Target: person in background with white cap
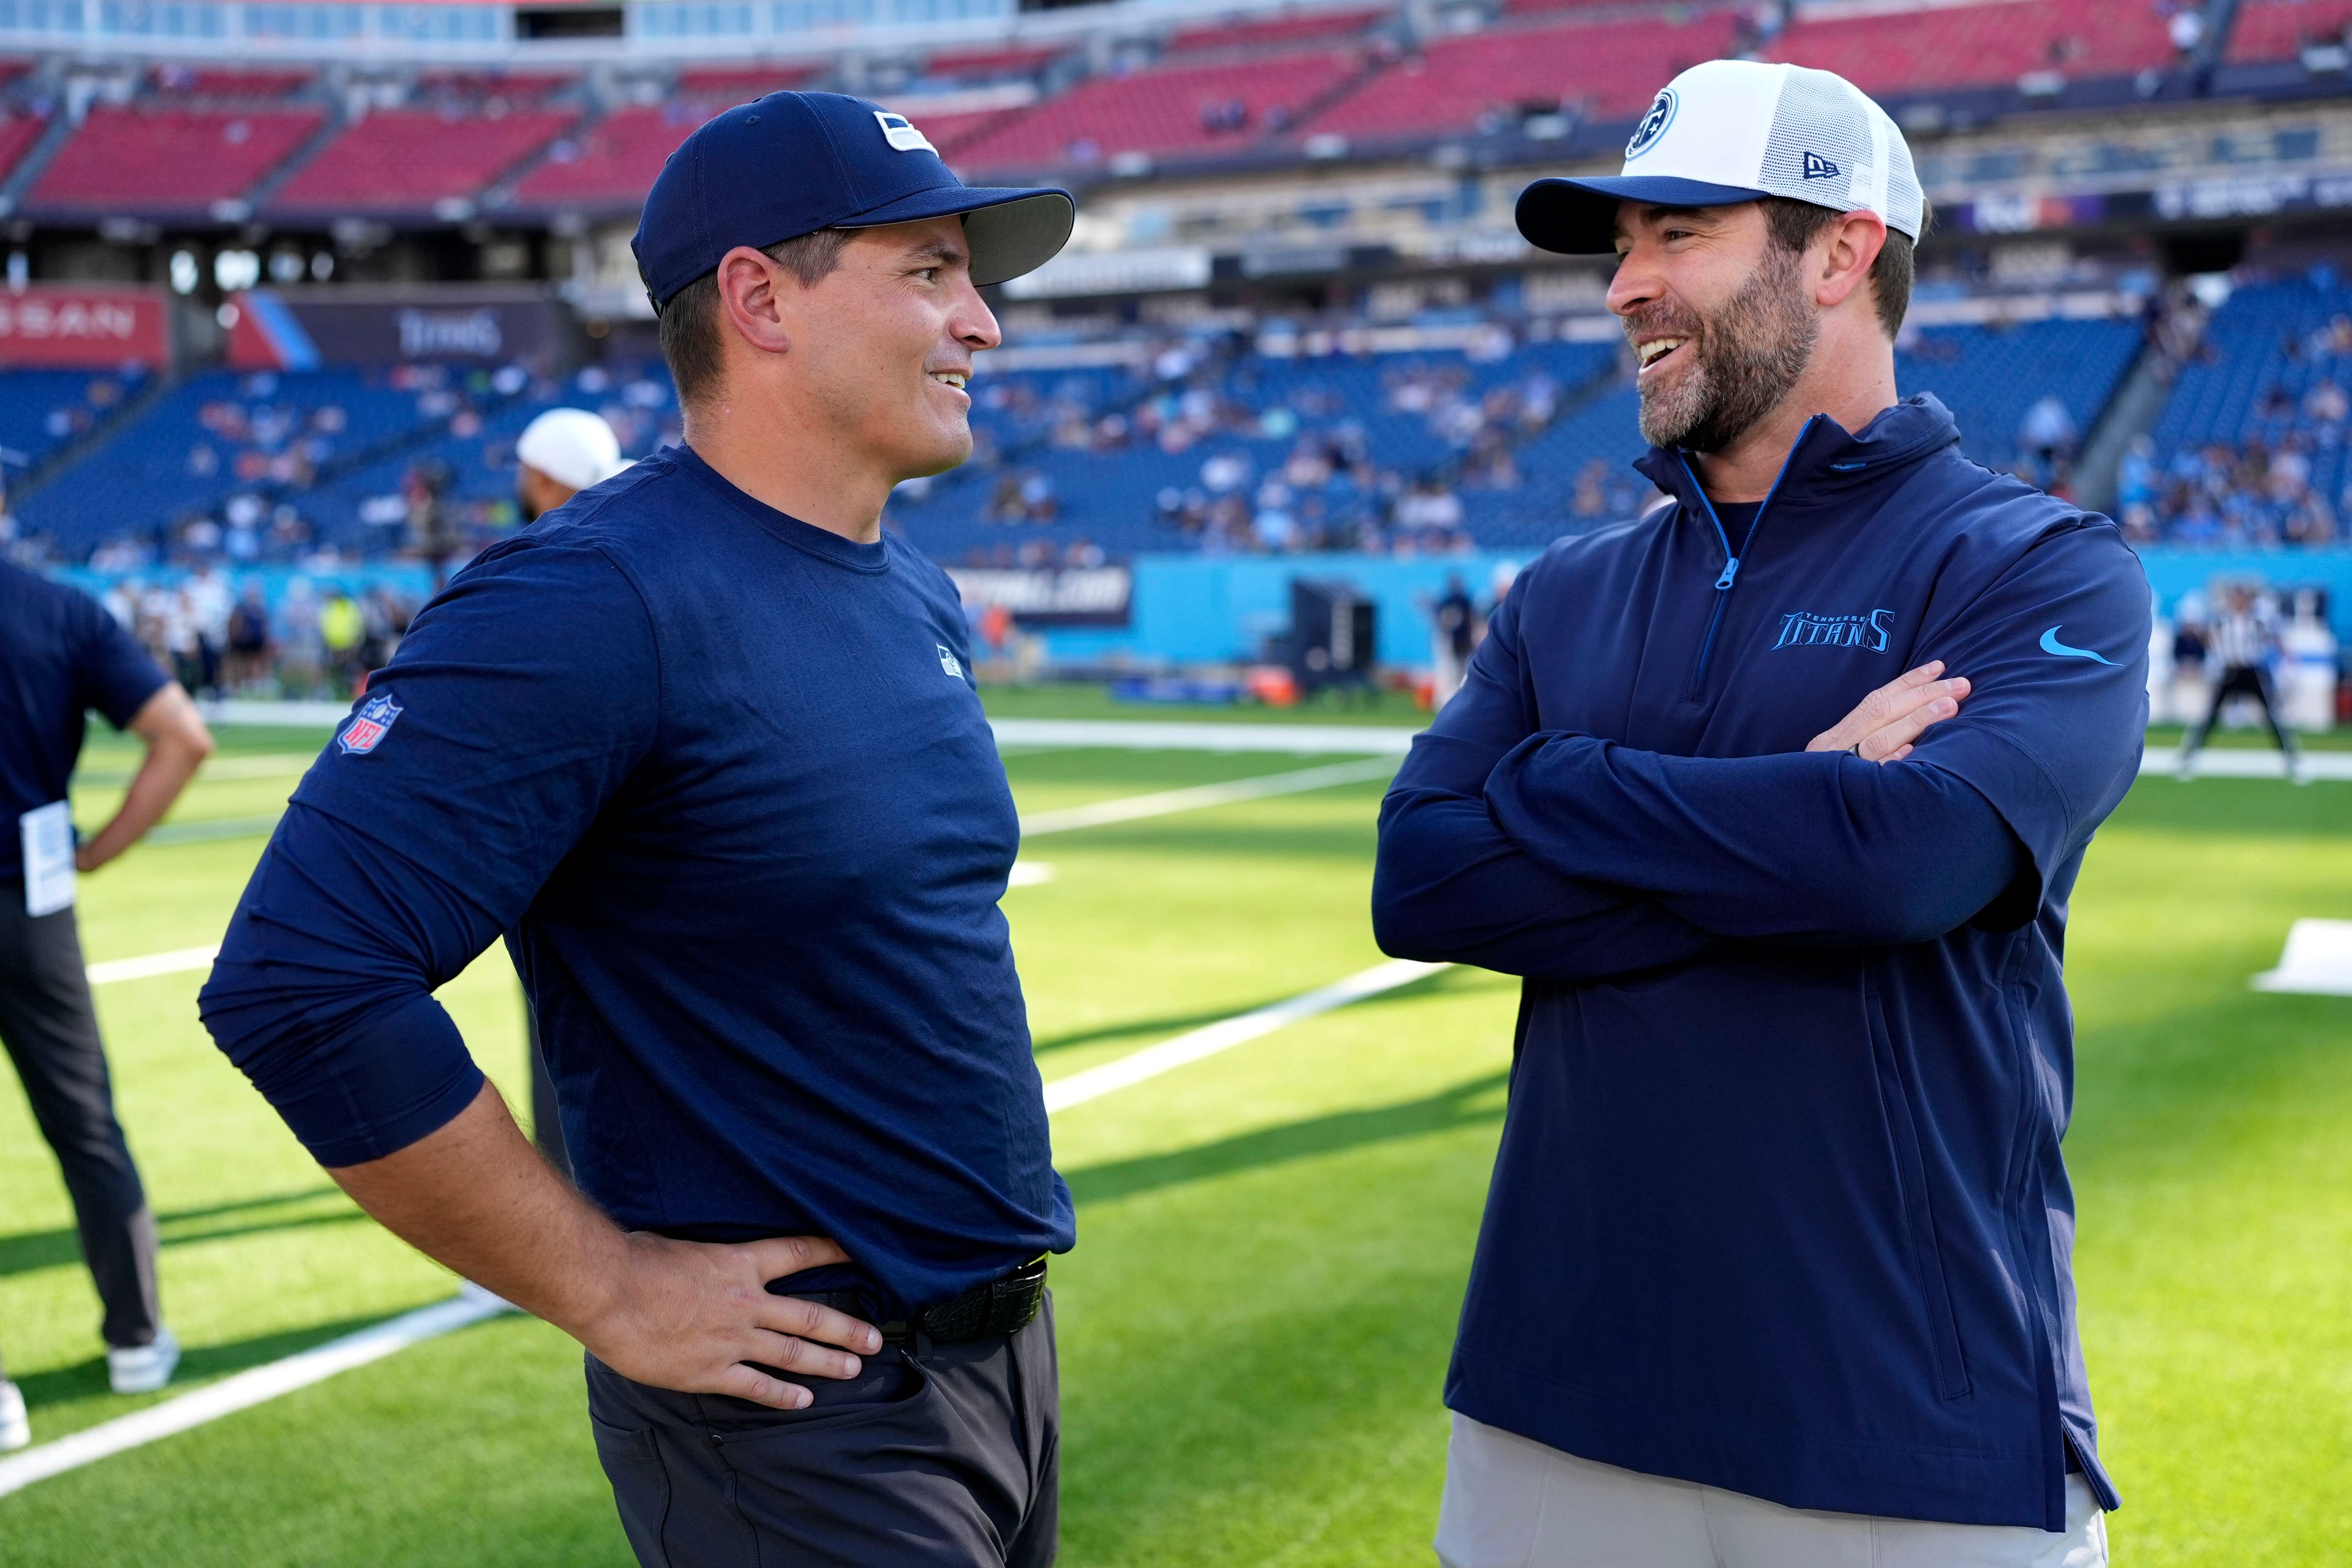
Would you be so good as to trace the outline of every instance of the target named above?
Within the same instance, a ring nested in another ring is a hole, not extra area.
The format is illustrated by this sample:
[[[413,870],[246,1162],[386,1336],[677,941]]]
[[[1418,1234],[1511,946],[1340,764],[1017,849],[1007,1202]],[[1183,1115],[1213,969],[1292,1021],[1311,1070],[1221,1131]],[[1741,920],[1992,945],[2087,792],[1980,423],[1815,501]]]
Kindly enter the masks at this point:
[[[971,675],[968,625],[952,579],[880,522],[893,488],[968,459],[973,360],[1002,339],[981,289],[1044,265],[1069,238],[1076,205],[1065,190],[965,187],[907,118],[844,94],[781,91],[719,113],[673,152],[646,198],[634,247],[685,415],[685,438],[484,551],[428,605],[289,803],[226,933],[200,1007],[213,1036],[360,1205],[425,1252],[583,1343],[590,1426],[628,1539],[643,1563],[691,1568],[762,1562],[847,1568],[1047,1568],[1058,1551],[1059,1402],[1046,1259],[1076,1240],[1001,901],[1019,844],[1019,817]],[[503,935],[525,980],[570,1135],[573,1184],[534,1154],[431,992]]]
[[[541,412],[526,427],[516,442],[518,503],[526,524],[568,502],[576,494],[619,474],[630,465],[622,458],[617,437],[601,415],[579,408],[559,407]]]
[[[1952,416],[1928,395],[1898,401],[1892,345],[1906,307],[1925,206],[1901,132],[1843,78],[1790,66],[1718,60],[1686,70],[1656,96],[1614,176],[1538,181],[1520,198],[1521,232],[1548,250],[1618,256],[1608,300],[1637,359],[1644,472],[1672,500],[1633,522],[1562,540],[1516,580],[1455,698],[1417,741],[1383,807],[1372,912],[1382,947],[1400,957],[1458,961],[1525,976],[1509,1106],[1445,1394],[1455,1418],[1436,1546],[1450,1568],[1943,1568],[1955,1564],[2096,1568],[2116,1493],[2100,1464],[2069,1279],[2074,1208],[2059,1143],[2069,1119],[2073,1029],[2059,964],[2070,893],[2090,837],[2138,771],[2150,596],[2114,525],[1961,458]]]

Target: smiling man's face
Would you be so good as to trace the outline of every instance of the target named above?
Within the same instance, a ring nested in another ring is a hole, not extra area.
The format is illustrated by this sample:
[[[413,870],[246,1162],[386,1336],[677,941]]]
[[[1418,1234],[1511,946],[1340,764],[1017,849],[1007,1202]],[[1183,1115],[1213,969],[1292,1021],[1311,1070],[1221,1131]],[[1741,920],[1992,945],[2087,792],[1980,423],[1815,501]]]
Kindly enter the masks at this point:
[[[1608,297],[1639,360],[1640,427],[1644,439],[1663,447],[1719,452],[1775,407],[1797,382],[1811,358],[1819,330],[1818,311],[1803,286],[1803,256],[1773,241],[1762,206],[1753,202],[1704,208],[1676,208],[1627,201],[1620,205],[1617,231],[1619,263]]]
[[[971,452],[970,379],[974,354],[1001,342],[999,326],[971,280],[968,247],[961,220],[949,216],[860,230],[843,249],[838,267],[790,301],[786,330],[836,435],[904,479],[940,472],[964,461]]]

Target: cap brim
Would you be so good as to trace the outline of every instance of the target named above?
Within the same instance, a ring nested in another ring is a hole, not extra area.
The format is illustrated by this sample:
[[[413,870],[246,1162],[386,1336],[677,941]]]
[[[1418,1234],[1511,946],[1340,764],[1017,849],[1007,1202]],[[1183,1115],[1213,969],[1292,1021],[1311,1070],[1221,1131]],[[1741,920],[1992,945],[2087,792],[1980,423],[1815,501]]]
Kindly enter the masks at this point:
[[[922,191],[834,226],[858,229],[944,216],[966,215],[965,234],[971,251],[972,281],[982,285],[999,283],[1034,270],[1060,252],[1071,236],[1075,221],[1075,199],[1061,189],[951,186]]]
[[[1572,255],[1608,253],[1615,249],[1615,222],[1619,204],[1628,200],[1674,206],[1722,205],[1761,199],[1769,194],[1759,189],[1724,185],[1670,176],[1618,176],[1582,179],[1549,178],[1534,182],[1522,192],[1516,205],[1516,225],[1528,242],[1544,250]]]

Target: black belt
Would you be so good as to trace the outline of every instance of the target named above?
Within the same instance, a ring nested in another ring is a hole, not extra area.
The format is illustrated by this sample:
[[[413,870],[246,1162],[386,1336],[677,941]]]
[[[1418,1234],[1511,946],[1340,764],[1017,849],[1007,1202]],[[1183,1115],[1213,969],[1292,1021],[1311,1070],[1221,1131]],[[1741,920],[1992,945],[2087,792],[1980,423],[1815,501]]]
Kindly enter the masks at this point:
[[[1034,1319],[1045,1294],[1048,1261],[1042,1257],[1001,1277],[974,1287],[951,1299],[919,1309],[910,1318],[877,1324],[886,1342],[906,1342],[920,1334],[938,1343],[965,1342],[1013,1333]],[[856,1291],[792,1292],[797,1298],[863,1319],[869,1317],[866,1297]]]

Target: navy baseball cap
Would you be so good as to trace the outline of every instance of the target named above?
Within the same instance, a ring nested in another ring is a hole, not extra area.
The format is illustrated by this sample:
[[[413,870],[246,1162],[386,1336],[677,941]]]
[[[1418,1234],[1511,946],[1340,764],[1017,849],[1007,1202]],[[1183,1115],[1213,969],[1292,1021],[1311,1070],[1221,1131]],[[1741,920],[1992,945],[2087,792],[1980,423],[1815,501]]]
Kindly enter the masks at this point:
[[[827,227],[860,228],[962,214],[975,283],[991,284],[1024,274],[1053,258],[1067,241],[1075,220],[1075,198],[1060,188],[965,187],[908,118],[863,99],[824,92],[779,91],[721,113],[693,132],[669,157],[649,193],[631,247],[656,311],[685,286],[715,270],[727,252],[739,245],[761,248]]]

